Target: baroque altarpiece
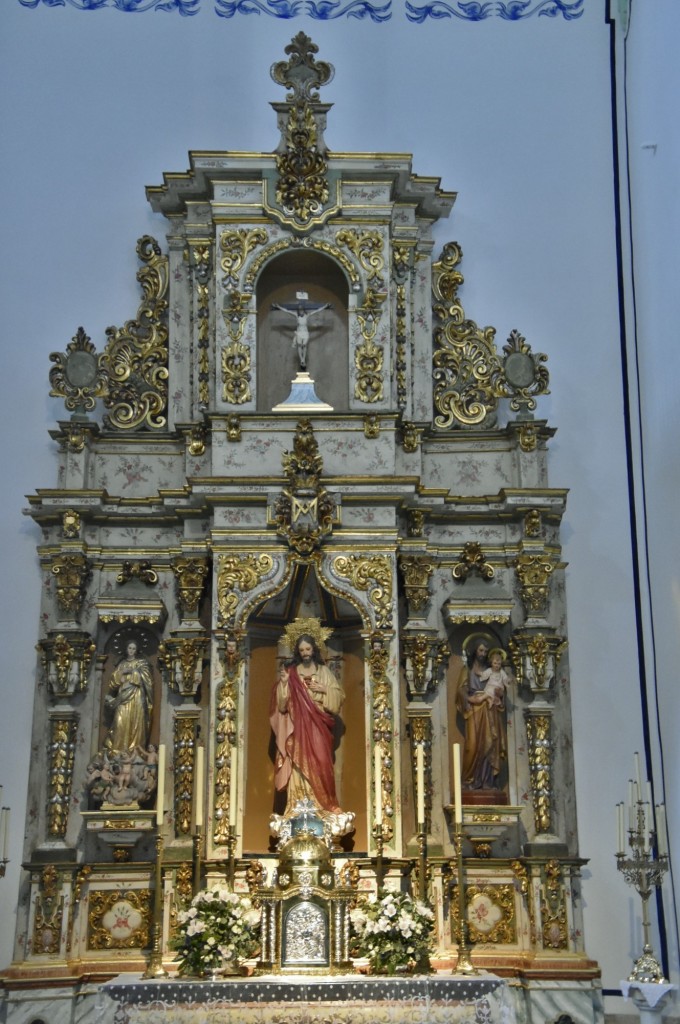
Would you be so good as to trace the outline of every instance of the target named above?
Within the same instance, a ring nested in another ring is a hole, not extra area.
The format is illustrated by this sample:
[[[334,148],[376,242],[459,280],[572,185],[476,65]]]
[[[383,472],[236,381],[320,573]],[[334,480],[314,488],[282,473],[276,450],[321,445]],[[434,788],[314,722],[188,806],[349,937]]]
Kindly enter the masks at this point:
[[[44,581],[25,863],[15,954],[5,985],[67,985],[145,969],[152,943],[154,877],[161,883],[162,949],[168,966],[177,915],[189,903],[196,880],[229,876],[236,889],[265,892],[277,869],[277,845],[291,816],[284,792],[275,792],[275,752],[270,715],[271,692],[299,622],[323,640],[324,660],[344,689],[332,756],[340,814],[333,814],[332,858],[338,882],[356,894],[374,889],[378,860],[387,885],[418,888],[436,912],[434,968],[456,970],[460,934],[460,883],[473,965],[509,979],[542,1020],[596,1018],[598,969],[584,951],[574,795],[564,579],[559,532],[567,491],[548,486],[547,448],[554,431],[535,411],[548,387],[546,360],[515,330],[497,347],[494,329],[469,320],[460,301],[462,251],[455,241],[434,252],[433,226],[451,212],[456,195],[413,173],[409,154],[332,152],[324,139],[329,105],[319,95],[334,73],[301,32],[270,71],[286,98],[272,104],[281,136],[274,152],[192,152],[189,170],[146,190],[153,211],[167,220],[166,238],[138,240],[140,304],[135,318],[108,330],[99,350],[82,327],[52,360],[51,391],[69,411],[52,433],[60,454],[57,486],[36,491],[28,511],[44,533],[39,552]],[[499,688],[467,688],[478,648],[498,650]],[[462,749],[463,877],[455,858],[454,762]],[[163,842],[160,872],[155,863],[159,789]],[[197,858],[196,821],[204,826]]]

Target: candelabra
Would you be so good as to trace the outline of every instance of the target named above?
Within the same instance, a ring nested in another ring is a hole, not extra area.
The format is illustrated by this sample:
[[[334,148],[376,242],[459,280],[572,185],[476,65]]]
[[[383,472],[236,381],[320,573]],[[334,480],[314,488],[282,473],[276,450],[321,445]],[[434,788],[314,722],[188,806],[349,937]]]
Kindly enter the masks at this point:
[[[662,969],[654,954],[650,941],[650,925],[648,907],[649,898],[654,890],[662,885],[664,875],[669,865],[666,832],[664,803],[656,806],[656,823],[653,815],[649,782],[645,783],[648,800],[642,800],[642,787],[639,772],[639,755],[635,753],[636,779],[629,782],[628,830],[628,841],[631,852],[627,857],[625,851],[624,803],[617,804],[618,845],[617,864],[627,883],[632,885],[641,897],[642,907],[643,953],[635,962],[628,980],[643,983],[666,983]]]

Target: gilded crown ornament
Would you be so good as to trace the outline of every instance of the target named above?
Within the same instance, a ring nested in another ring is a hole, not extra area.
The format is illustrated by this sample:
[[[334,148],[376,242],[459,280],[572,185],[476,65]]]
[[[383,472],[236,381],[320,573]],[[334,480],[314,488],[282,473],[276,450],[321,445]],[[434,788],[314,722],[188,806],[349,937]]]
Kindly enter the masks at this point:
[[[298,617],[287,625],[280,640],[289,651],[294,652],[301,636],[308,635],[312,637],[319,649],[323,646],[333,633],[333,628],[322,626],[319,617]]]

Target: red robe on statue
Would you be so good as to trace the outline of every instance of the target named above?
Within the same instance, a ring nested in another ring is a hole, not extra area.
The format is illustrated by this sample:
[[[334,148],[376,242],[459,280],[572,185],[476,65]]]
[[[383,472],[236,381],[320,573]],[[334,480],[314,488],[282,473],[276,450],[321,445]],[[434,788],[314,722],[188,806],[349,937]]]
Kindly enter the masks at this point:
[[[315,701],[294,665],[288,669],[288,698],[286,711],[281,710],[278,682],[273,688],[270,713],[270,719],[276,742],[275,786],[278,792],[285,789],[295,775],[302,776],[302,788],[309,788],[320,808],[326,811],[340,813],[336,793],[333,758],[335,718]],[[332,687],[336,694],[342,692],[329,669],[322,665],[315,670],[317,677]],[[341,703],[341,698],[336,696],[335,703]],[[290,809],[290,793],[288,804]]]

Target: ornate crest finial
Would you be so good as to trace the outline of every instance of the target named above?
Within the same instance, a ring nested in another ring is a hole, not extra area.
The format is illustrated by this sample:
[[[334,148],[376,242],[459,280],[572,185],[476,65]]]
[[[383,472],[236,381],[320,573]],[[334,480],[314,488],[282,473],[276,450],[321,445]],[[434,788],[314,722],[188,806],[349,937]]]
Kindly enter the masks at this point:
[[[301,103],[319,100],[318,89],[332,80],[334,73],[334,66],[325,62],[316,62],[314,56],[318,51],[318,46],[301,30],[284,50],[289,56],[289,60],[274,63],[270,71],[272,79],[277,83],[291,90],[286,98],[288,102]]]

